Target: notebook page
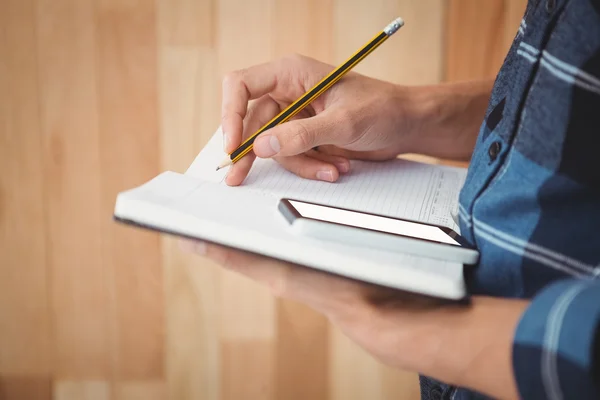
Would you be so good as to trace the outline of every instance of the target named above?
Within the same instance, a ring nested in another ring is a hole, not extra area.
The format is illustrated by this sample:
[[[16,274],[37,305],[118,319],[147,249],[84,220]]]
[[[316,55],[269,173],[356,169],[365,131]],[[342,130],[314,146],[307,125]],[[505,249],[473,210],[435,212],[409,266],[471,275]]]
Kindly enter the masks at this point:
[[[424,164],[401,159],[384,162],[374,162],[352,161],[351,173],[341,176],[337,183],[320,182],[301,178],[283,168],[273,160],[257,159],[243,185],[235,189],[241,191],[249,190],[278,198],[287,197],[341,207],[427,222],[449,227],[457,231],[459,230],[451,215],[451,211],[456,211],[458,194],[466,175],[466,169]],[[223,181],[227,170],[215,171],[215,167],[222,161],[224,154],[222,150],[222,134],[219,129],[189,168],[186,175],[225,185]]]

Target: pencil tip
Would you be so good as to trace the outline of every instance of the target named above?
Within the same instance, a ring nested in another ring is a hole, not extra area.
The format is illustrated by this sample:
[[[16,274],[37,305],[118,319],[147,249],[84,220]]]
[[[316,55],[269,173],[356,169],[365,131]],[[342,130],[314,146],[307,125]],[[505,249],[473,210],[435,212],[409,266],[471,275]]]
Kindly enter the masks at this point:
[[[218,171],[222,168],[218,166],[216,169],[216,171]]]

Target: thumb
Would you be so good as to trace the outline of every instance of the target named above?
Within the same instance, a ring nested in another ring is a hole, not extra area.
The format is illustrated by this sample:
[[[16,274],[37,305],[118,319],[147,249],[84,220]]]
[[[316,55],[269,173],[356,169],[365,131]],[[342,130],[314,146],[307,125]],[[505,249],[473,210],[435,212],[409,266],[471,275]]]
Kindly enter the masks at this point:
[[[326,113],[322,113],[317,116],[289,121],[262,133],[255,140],[253,146],[253,150],[257,157],[264,158],[268,158],[276,156],[291,156],[304,153],[319,145],[331,144],[334,137],[334,130],[336,125],[334,119]]]

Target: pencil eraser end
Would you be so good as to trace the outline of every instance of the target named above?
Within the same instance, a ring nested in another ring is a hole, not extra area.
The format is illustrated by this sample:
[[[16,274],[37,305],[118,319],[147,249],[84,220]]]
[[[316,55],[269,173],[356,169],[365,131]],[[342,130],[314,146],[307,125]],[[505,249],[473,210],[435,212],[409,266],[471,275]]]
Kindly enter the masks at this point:
[[[405,23],[403,19],[399,17],[398,18],[391,22],[384,30],[384,31],[388,36],[393,34],[402,27]]]

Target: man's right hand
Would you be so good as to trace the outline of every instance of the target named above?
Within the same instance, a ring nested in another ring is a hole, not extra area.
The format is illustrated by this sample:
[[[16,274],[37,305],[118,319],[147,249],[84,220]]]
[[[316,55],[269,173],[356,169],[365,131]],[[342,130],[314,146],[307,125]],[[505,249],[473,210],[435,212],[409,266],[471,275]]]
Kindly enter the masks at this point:
[[[231,167],[226,180],[227,184],[234,186],[241,184],[247,175],[255,157],[273,158],[285,168],[303,178],[333,182],[350,169],[349,159],[384,160],[394,158],[400,153],[413,151],[414,134],[418,119],[409,100],[409,89],[350,72],[291,120],[262,133],[255,141],[253,151]],[[304,56],[290,56],[279,60],[228,74],[223,82],[222,125],[226,152],[231,153],[248,137],[310,89],[335,68]]]
[[[253,150],[230,168],[226,180],[227,185],[239,186],[247,176],[255,157],[272,158],[288,170],[304,178],[333,182],[350,169],[350,159],[380,160],[392,159],[403,153],[418,153],[439,157],[465,160],[470,156],[489,97],[492,81],[471,82],[419,87],[402,86],[350,72],[291,120],[266,131],[255,139]],[[231,153],[246,139],[304,94],[335,68],[307,57],[295,55],[228,74],[223,81],[222,126],[226,153]]]

